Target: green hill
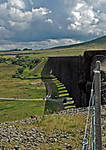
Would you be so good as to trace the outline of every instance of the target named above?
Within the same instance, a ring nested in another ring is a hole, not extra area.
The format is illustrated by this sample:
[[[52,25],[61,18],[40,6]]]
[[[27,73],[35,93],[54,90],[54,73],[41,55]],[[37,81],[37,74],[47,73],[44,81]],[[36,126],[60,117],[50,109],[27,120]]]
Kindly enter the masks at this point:
[[[75,49],[73,48],[80,49],[106,49],[106,36],[104,36],[93,40],[81,43],[71,45],[67,45],[63,46],[54,47],[51,49],[57,49],[70,48]]]
[[[69,45],[60,46],[47,49],[43,49],[38,51],[38,50],[21,51],[7,51],[9,52],[4,51],[0,51],[0,56],[3,57],[5,55],[6,58],[11,57],[9,56],[14,57],[14,55],[21,55],[30,57],[34,57],[35,56],[36,58],[47,57],[60,56],[64,56],[83,55],[84,51],[89,50],[101,50],[106,49],[106,36],[104,36],[90,41],[88,41],[81,43],[77,44]],[[40,68],[39,66],[41,65],[38,65],[38,68]]]

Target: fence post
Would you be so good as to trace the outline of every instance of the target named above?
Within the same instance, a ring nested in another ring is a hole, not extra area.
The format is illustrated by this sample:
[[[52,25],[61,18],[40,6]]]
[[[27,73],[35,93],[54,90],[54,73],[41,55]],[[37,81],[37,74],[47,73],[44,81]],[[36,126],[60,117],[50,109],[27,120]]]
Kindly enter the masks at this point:
[[[94,92],[92,88],[92,150],[95,150],[95,107],[94,104],[95,106],[94,101]]]
[[[94,85],[95,93],[95,144],[96,150],[102,150],[102,144],[101,129],[101,80],[100,65],[100,61],[98,61],[96,62],[97,68],[97,69],[98,70],[94,71],[95,79]]]

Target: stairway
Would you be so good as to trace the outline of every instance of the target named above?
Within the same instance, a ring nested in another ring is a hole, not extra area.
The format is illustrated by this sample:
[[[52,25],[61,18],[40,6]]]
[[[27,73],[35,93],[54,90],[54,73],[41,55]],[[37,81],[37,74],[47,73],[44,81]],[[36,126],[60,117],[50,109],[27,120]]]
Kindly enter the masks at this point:
[[[63,99],[63,106],[65,110],[68,109],[75,108],[76,107],[74,101],[72,97],[70,97],[70,93],[69,95],[68,91],[63,83],[62,83],[55,77],[56,76],[52,74],[51,77],[52,77],[52,81],[54,81],[56,85],[58,93],[58,99]]]

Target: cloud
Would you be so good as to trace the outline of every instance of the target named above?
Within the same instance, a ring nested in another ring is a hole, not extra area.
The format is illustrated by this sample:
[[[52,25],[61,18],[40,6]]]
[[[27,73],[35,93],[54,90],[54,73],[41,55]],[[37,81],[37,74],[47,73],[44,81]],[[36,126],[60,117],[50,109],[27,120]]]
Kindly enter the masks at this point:
[[[7,2],[3,3],[0,4],[0,13],[2,16],[0,18],[0,25],[5,26],[3,27],[8,29],[6,30],[10,30],[13,36],[13,39],[17,41],[18,39],[22,40],[26,40],[24,36],[24,32],[29,31],[29,34],[31,34],[33,29],[33,32],[35,29],[35,25],[36,23],[36,28],[40,27],[39,26],[39,24],[51,23],[51,24],[53,23],[52,19],[47,16],[49,14],[53,12],[45,7],[41,7],[37,8],[38,7],[33,7],[30,9],[27,8],[25,3],[27,0],[25,2],[22,0],[8,0]],[[33,1],[29,1],[30,4],[33,5]],[[4,36],[2,38],[6,36],[4,34]],[[7,38],[9,37],[8,35]],[[34,34],[34,32],[32,33]]]
[[[52,24],[53,22],[53,20],[48,18],[49,19],[47,19],[44,21]]]
[[[29,25],[27,22],[16,22],[10,21],[11,28],[12,27],[13,27],[15,31],[23,31],[27,29],[28,29]]]
[[[57,44],[56,41],[62,44],[59,39],[74,39],[77,41],[89,40],[106,34],[106,1],[104,0],[71,0],[52,0],[54,1],[46,0],[13,0],[0,0],[0,28],[1,26],[0,33],[0,40],[5,40],[15,42],[33,42],[31,41],[47,43],[49,45],[52,43]],[[44,41],[48,41],[48,39],[55,39],[55,42],[44,42]],[[72,42],[69,40],[70,44]]]
[[[41,7],[39,8],[33,9],[32,7],[32,13],[33,11],[36,15],[40,16],[38,15],[42,15],[42,16],[47,14],[52,12],[45,8]]]
[[[16,8],[12,8],[14,7],[10,8],[9,13],[10,17],[10,21],[23,22],[28,22],[32,20],[32,12],[26,11],[28,12],[23,12],[23,11]]]
[[[1,40],[4,36],[4,39],[7,38],[11,37],[11,34],[9,30],[2,26],[0,26],[0,38]]]
[[[17,49],[15,48],[19,49],[23,49],[27,47],[28,48],[30,48],[34,50],[40,50],[38,49],[48,48],[56,46],[66,45],[79,43],[83,41],[79,41],[72,39],[47,39],[49,40],[34,42],[13,42],[5,40],[0,41],[0,50]]]
[[[25,4],[23,0],[8,0],[8,2],[7,2],[10,7],[13,7],[19,9],[25,9]]]
[[[68,16],[67,21],[71,23],[68,23],[67,27],[68,30],[72,30],[76,32],[80,32],[80,34],[85,35],[90,35],[88,34],[97,35],[105,34],[105,27],[106,27],[105,23],[106,19],[105,20],[106,11],[102,13],[101,6],[104,2],[106,5],[106,2],[102,1],[98,1],[97,4],[97,6],[95,6],[96,1],[94,0],[95,2],[94,4],[92,1],[92,5],[88,1],[77,0],[75,5],[75,2],[74,5],[72,9],[71,14],[69,11],[69,18]],[[101,23],[102,21],[102,25]],[[68,4],[68,1],[67,2]]]

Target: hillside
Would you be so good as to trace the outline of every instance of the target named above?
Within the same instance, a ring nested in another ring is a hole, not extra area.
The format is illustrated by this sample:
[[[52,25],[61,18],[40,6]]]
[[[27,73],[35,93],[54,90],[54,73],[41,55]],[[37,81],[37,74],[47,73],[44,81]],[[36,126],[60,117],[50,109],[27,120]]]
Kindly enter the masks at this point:
[[[84,49],[82,48],[91,49],[105,49],[106,47],[106,36],[104,36],[93,40],[82,43],[70,45],[60,46],[51,48],[53,49],[57,49],[70,48],[74,48],[78,49],[76,48],[81,49],[79,48]]]

